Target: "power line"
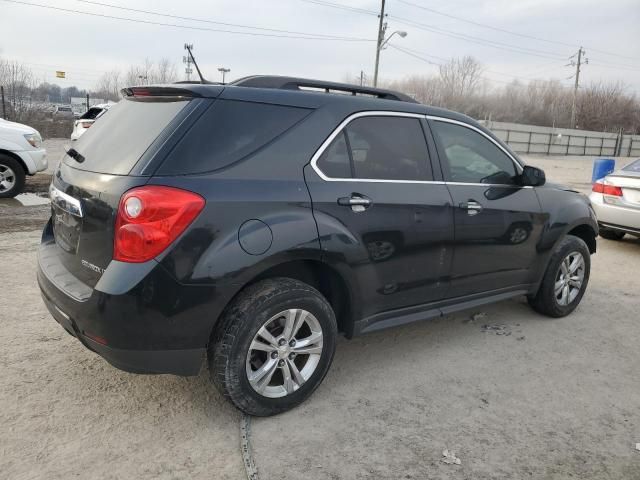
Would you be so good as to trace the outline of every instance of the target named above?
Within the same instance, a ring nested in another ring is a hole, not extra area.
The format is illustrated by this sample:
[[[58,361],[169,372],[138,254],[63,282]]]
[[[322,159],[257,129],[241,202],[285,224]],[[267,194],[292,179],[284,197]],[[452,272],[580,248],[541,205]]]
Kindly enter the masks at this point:
[[[564,60],[565,58],[553,52],[544,51],[502,43],[497,41],[489,40],[437,27],[394,15],[389,14],[387,18],[393,18],[398,22],[422,30],[477,44],[488,46],[498,49],[550,59]],[[305,2],[353,12],[371,15],[379,15],[375,11],[342,5],[323,0],[299,0]]]
[[[417,53],[415,50],[411,50],[393,44],[389,44],[389,46],[409,56],[413,57],[422,61],[426,63],[440,67],[444,64],[432,61],[425,57],[432,57],[447,60],[441,57],[436,57],[431,55],[421,54]],[[496,82],[509,85],[513,85],[513,81],[500,80],[487,77],[483,76],[479,76],[483,79],[492,82]],[[529,78],[516,76],[507,74],[500,72],[485,70],[485,72],[506,76],[528,80],[532,80]],[[569,88],[565,85],[562,85],[563,88]]]
[[[397,0],[401,3],[433,13],[467,23],[496,31],[534,40],[555,44],[571,47],[573,48],[577,46],[577,45],[551,40],[546,39],[530,35],[515,32],[504,29],[479,22],[474,21],[446,13],[427,7],[404,0]]]
[[[337,40],[369,40],[360,38],[337,35],[322,34],[296,31],[284,30],[272,28],[260,27],[242,24],[229,23],[210,20],[201,18],[181,16],[154,11],[138,9],[100,2],[88,0],[77,0],[78,2],[105,7],[127,11],[183,20],[192,21],[225,26],[244,28],[272,32],[325,38]]]
[[[354,12],[377,16],[379,12],[375,11],[356,7],[354,7],[338,4],[332,2],[320,0],[299,0],[304,2],[309,3],[335,8]]]
[[[393,15],[389,15],[389,17],[395,19],[397,22],[437,34],[466,41],[472,43],[488,46],[494,48],[537,57],[561,60],[567,58],[558,55],[554,52],[550,52],[507,44],[500,42],[485,39],[444,29]]]
[[[535,36],[512,31],[494,26],[484,23],[478,22],[443,12],[405,0],[398,0],[398,2],[436,14],[474,25],[500,32],[524,38],[532,39],[537,41],[566,46],[574,48],[579,46],[576,44],[572,44],[555,40],[547,39]],[[636,58],[602,50],[598,50],[590,48],[592,51],[627,59],[639,60]]]
[[[17,0],[0,0],[4,2],[41,8],[71,13],[104,18],[151,25],[171,27],[192,30],[205,31],[243,35],[266,37],[311,40],[338,41],[361,42],[371,42],[376,41],[371,39],[357,38],[331,38],[312,36],[281,35],[275,34],[252,32],[245,32],[230,30],[209,28],[158,22],[154,21],[138,19],[88,12],[65,8],[26,2]]]

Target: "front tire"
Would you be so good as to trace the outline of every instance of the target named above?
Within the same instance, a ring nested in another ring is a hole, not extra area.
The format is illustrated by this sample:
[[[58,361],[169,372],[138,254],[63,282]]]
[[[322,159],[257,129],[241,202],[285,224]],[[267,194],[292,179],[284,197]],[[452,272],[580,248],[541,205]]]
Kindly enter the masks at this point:
[[[11,157],[0,153],[0,198],[10,198],[14,197],[23,191],[25,180],[25,174],[24,170],[18,161]]]
[[[557,246],[551,257],[539,289],[536,295],[528,297],[529,304],[538,312],[554,318],[564,317],[574,311],[580,302],[586,290],[590,273],[590,252],[585,242],[577,236],[567,235]]]
[[[258,416],[269,416],[289,410],[306,400],[321,383],[329,368],[333,358],[337,335],[337,326],[334,312],[325,298],[314,288],[302,282],[287,278],[275,278],[262,281],[245,288],[225,311],[215,332],[208,349],[208,358],[211,381],[239,409],[248,414]]]

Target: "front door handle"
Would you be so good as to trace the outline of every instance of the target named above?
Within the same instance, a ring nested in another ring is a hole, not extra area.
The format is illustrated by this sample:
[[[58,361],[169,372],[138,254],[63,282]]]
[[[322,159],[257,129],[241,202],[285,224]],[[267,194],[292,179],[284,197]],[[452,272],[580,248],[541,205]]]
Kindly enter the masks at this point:
[[[340,197],[337,201],[338,205],[351,207],[352,211],[358,213],[363,211],[371,205],[371,199],[363,195],[354,193],[349,197]]]
[[[459,208],[467,210],[467,215],[472,216],[476,215],[481,212],[483,208],[481,204],[480,204],[474,200],[469,200],[468,202],[464,202],[459,204]]]

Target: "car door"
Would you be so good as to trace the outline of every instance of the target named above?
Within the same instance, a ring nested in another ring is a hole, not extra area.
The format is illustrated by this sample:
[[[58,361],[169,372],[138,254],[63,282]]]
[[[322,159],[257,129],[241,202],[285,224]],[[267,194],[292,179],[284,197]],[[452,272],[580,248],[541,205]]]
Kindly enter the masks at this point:
[[[453,238],[453,213],[450,195],[442,181],[434,181],[423,115],[387,112],[361,112],[351,116],[328,138],[305,169],[305,176],[310,193],[325,260],[347,270],[354,279],[362,308],[360,312],[353,312],[357,319],[398,308],[423,304],[441,299],[448,288],[448,276],[452,254],[451,245]]]
[[[541,235],[544,221],[537,195],[533,188],[519,185],[519,177],[522,167],[497,141],[477,127],[466,123],[443,118],[429,117],[429,124],[434,136],[444,177],[454,204],[455,243],[451,274],[451,287],[446,296],[452,298],[481,292],[524,289],[533,281],[533,269],[538,258],[537,243]]]

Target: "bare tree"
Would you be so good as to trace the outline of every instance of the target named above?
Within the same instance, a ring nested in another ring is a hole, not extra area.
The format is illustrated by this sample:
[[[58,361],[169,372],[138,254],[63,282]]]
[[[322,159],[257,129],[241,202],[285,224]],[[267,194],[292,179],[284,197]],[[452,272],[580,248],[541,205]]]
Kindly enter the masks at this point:
[[[35,77],[31,69],[19,62],[0,59],[0,85],[3,85],[5,89],[5,95],[9,105],[10,114],[11,120],[23,121],[29,116],[33,106],[33,97],[32,93],[36,86]]]
[[[122,87],[121,72],[116,69],[103,73],[99,79],[95,87],[94,96],[112,101],[118,101],[120,98],[120,91]]]
[[[177,72],[177,68],[175,64],[171,62],[168,58],[163,58],[158,61],[156,66],[152,73],[152,83],[172,83],[176,81],[178,76]]]
[[[475,90],[480,86],[481,82],[482,65],[469,55],[464,57],[451,59],[448,63],[441,65],[439,71],[442,88],[443,102],[445,105],[453,107],[457,106],[461,100],[474,94]]]

